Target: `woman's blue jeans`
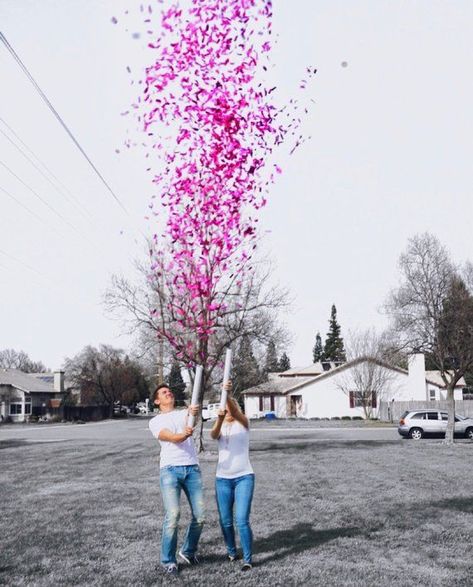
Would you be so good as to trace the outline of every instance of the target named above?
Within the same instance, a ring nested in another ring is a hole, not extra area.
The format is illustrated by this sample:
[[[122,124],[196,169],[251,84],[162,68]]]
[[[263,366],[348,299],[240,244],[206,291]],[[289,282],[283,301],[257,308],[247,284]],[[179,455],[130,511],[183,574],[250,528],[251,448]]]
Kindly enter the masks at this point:
[[[249,520],[254,489],[255,479],[255,474],[249,474],[243,476],[231,479],[222,478],[216,477],[216,495],[221,527],[229,556],[236,556],[235,532],[234,527],[234,516],[240,539],[244,562],[252,563],[252,550],[253,536]]]
[[[186,533],[181,551],[187,556],[191,557],[195,555],[204,522],[204,514],[203,487],[200,469],[198,465],[172,466],[164,467],[160,472],[160,485],[165,515],[163,525],[161,552],[161,563],[165,565],[176,562],[176,556],[178,525],[180,514],[180,503],[181,489],[185,494],[192,510],[192,518]]]

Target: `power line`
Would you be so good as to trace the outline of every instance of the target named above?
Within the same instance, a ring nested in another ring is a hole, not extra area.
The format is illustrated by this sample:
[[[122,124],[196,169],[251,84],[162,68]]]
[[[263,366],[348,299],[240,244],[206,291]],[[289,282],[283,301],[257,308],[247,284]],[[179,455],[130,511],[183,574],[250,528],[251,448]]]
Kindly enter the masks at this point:
[[[12,260],[28,269],[28,270],[33,272],[42,278],[47,280],[49,282],[48,278],[29,265],[19,259],[8,253],[0,249],[0,254]]]
[[[71,228],[80,236],[86,240],[89,244],[93,246],[93,243],[84,235],[70,222],[59,212],[53,207],[43,198],[30,186],[26,183],[13,171],[3,162],[0,159],[0,165],[2,166],[14,177],[25,187],[32,193],[46,206],[55,214],[66,224]]]
[[[65,196],[68,200],[74,204],[84,217],[88,219],[83,210],[83,206],[79,203],[70,195],[60,190],[57,186],[35,162],[30,156],[26,153],[0,128],[0,133],[21,153],[23,157],[27,159],[30,163],[52,186],[60,195]],[[29,149],[8,124],[0,117],[0,121],[10,130],[20,142],[48,172],[52,176],[58,181],[54,175],[34,153],[31,149]]]
[[[21,68],[40,96],[46,104],[65,131],[87,161],[114,199],[124,212],[128,214],[128,212],[123,204],[92,161],[77,140],[73,134],[39,86],[27,68],[9,43],[1,31],[0,34],[0,40],[5,46],[17,63]]]
[[[44,224],[44,225],[49,227],[47,223],[38,215],[32,210],[13,195],[8,191],[6,190],[1,186],[0,185],[0,190],[8,196],[24,209],[31,215]]]
[[[3,162],[0,159],[0,164],[14,177],[25,187],[32,193],[47,207],[62,220],[68,224],[74,229],[76,228],[66,220],[64,216],[53,207],[39,194],[31,187],[26,183],[13,171]]]

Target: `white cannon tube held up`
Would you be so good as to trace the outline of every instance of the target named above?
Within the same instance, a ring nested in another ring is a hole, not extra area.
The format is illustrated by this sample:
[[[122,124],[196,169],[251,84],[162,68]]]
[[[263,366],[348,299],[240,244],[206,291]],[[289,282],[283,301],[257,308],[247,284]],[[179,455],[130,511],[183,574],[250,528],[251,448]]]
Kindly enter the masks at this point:
[[[229,347],[226,351],[224,370],[222,390],[221,397],[220,406],[220,410],[225,410],[227,401],[227,392],[225,388],[225,384],[229,381],[231,376],[232,356],[232,351]]]
[[[193,390],[191,402],[191,405],[194,406],[199,404],[199,398],[201,385],[202,381],[203,367],[200,365],[198,365],[195,372]],[[191,414],[189,417],[188,424],[190,427],[194,427],[195,417]]]

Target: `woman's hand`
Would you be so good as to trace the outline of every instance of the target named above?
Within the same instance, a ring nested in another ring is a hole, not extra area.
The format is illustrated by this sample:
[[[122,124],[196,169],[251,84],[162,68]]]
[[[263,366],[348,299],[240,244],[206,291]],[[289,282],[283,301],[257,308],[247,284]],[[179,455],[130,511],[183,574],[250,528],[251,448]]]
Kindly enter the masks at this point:
[[[231,395],[232,389],[232,382],[229,380],[225,382],[223,388],[227,393],[229,395]]]
[[[217,412],[217,417],[221,419],[224,419],[226,415],[227,411],[228,410],[225,410],[219,409],[218,414]]]

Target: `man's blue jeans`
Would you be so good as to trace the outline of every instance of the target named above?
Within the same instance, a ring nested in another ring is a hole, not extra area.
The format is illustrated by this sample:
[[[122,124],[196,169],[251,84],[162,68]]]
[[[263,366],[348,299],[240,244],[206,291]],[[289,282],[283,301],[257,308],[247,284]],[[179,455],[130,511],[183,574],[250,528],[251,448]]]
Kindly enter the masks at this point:
[[[180,503],[181,489],[185,494],[192,510],[192,518],[186,533],[182,551],[185,555],[191,557],[195,555],[204,522],[204,514],[203,487],[200,469],[198,465],[190,465],[188,466],[172,466],[164,467],[160,472],[160,484],[165,515],[163,526],[161,550],[161,563],[165,565],[176,562],[176,556],[178,525],[180,514]]]
[[[233,508],[235,508],[235,520],[239,535],[243,554],[243,560],[248,563],[252,563],[252,547],[253,537],[249,519],[254,489],[255,479],[254,473],[231,479],[216,477],[216,495],[221,527],[229,556],[236,556],[236,551]]]

